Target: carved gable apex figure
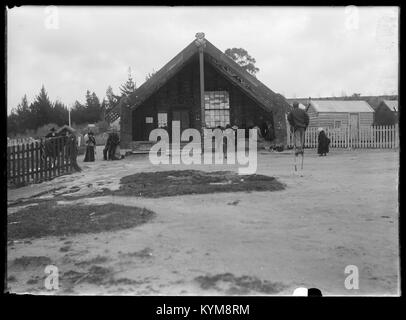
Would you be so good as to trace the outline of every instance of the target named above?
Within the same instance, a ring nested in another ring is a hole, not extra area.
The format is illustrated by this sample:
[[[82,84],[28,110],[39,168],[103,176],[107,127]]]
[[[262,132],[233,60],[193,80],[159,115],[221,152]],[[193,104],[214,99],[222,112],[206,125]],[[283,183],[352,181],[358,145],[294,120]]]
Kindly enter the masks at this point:
[[[199,47],[205,47],[206,42],[205,38],[205,34],[203,32],[199,32],[198,34],[197,32],[195,36],[196,38],[195,44]]]

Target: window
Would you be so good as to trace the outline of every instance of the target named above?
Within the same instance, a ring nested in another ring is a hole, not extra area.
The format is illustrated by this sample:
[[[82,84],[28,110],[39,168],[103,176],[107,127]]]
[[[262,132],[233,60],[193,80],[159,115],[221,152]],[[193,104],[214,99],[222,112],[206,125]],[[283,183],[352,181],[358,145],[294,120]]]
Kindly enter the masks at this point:
[[[153,117],[146,117],[145,119],[145,123],[150,124],[154,123],[153,122]]]
[[[205,102],[205,120],[207,128],[214,128],[220,126],[224,127],[228,124],[230,124],[230,114],[229,95],[227,91],[207,91],[204,96]]]
[[[167,113],[158,113],[158,126],[159,128],[166,127],[167,127]]]
[[[341,128],[341,120],[335,120],[334,123],[334,128]]]

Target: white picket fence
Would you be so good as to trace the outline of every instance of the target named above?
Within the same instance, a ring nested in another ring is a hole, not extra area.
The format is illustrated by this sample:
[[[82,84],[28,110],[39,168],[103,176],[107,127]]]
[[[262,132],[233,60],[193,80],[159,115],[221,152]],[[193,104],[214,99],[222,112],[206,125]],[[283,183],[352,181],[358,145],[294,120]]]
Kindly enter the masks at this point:
[[[395,149],[399,147],[399,136],[398,125],[394,125],[392,126],[375,126],[361,127],[355,130],[351,129],[350,127],[344,128],[324,128],[326,135],[331,139],[330,148],[376,148]],[[318,127],[310,127],[306,130],[305,137],[305,148],[317,148],[318,142]],[[293,136],[288,125],[287,146],[293,146]]]

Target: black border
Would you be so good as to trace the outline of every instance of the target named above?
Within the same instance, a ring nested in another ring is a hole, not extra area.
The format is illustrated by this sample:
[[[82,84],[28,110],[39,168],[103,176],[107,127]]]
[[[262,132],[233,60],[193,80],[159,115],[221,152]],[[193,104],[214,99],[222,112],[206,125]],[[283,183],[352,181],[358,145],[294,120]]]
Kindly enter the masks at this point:
[[[295,315],[310,316],[320,315],[324,318],[334,315],[338,316],[351,317],[353,307],[358,308],[364,313],[375,313],[382,310],[386,316],[403,302],[404,297],[328,297],[316,298],[294,297],[238,297],[182,296],[176,297],[170,296],[132,297],[124,296],[118,297],[40,296],[4,294],[4,282],[2,282],[2,291],[3,306],[12,307],[14,317],[20,311],[47,316],[85,316],[84,310],[88,311],[90,315],[106,314],[110,309],[117,318],[123,310],[129,313],[125,315],[135,319],[180,319],[173,316],[154,316],[154,311],[157,306],[165,304],[170,305],[197,307],[202,304],[250,304],[250,314],[246,316],[200,316],[193,314],[186,319],[266,319],[279,316],[277,311],[282,311],[282,317]],[[280,1],[265,2],[261,1],[238,2],[232,1],[173,1],[169,2],[161,1],[139,1],[135,3],[119,0],[112,5],[164,5],[168,6],[199,5],[270,5],[274,6],[303,5],[303,3]],[[4,42],[3,59],[5,69],[3,83],[4,107],[7,103],[6,96],[7,92],[6,55],[7,49],[6,30],[7,8],[23,5],[109,5],[108,3],[91,1],[33,1],[6,1],[4,8]],[[404,147],[403,136],[405,126],[400,125],[399,176],[399,232],[400,240],[401,294],[405,292],[404,259],[405,254],[404,235],[404,219],[402,215],[402,208],[401,199],[403,171],[401,165],[404,159],[403,151]],[[4,195],[1,227],[3,235],[0,239],[2,264],[0,270],[5,280],[7,208],[6,196],[7,192],[5,166],[6,162],[5,151],[1,155],[3,180],[1,194]],[[343,6],[348,5],[371,6],[400,6],[400,26],[402,27],[404,19],[404,11],[400,2],[392,1],[347,2],[333,1],[313,1],[309,6]],[[402,105],[403,59],[403,31],[400,27],[399,70],[399,100]],[[3,107],[2,127],[5,132],[0,137],[1,144],[6,148],[7,108]],[[405,116],[401,109],[400,114],[400,123],[405,122]],[[53,305],[59,307],[57,314],[52,311]],[[27,301],[34,304],[34,309],[28,307]],[[112,300],[116,303],[111,304]]]

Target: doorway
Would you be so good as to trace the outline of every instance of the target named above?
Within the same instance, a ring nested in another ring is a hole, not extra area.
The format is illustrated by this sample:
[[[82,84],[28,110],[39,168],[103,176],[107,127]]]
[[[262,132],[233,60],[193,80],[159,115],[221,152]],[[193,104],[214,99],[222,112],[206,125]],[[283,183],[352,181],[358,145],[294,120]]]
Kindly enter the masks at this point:
[[[350,129],[350,136],[352,141],[355,142],[358,140],[359,124],[359,114],[357,113],[350,113],[349,123]]]
[[[184,130],[190,128],[189,113],[189,111],[187,110],[177,110],[172,112],[172,121],[180,121],[181,131],[182,133],[183,131]]]

